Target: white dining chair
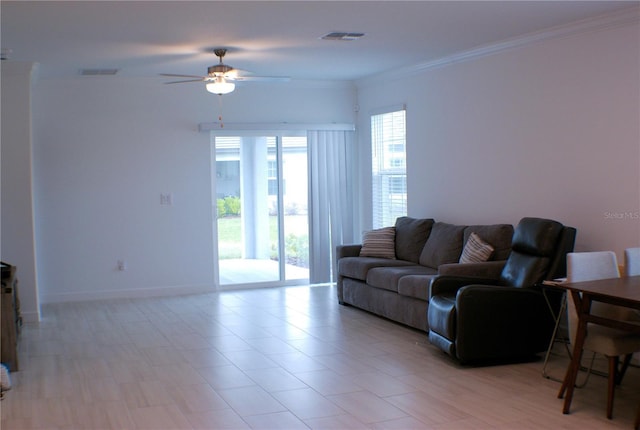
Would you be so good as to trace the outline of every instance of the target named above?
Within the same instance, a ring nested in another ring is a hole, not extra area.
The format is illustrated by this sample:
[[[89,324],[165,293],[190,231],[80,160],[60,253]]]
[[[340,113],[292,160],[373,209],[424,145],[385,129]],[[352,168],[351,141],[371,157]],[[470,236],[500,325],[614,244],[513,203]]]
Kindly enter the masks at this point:
[[[640,247],[636,247],[634,248],[629,248],[625,249],[624,256],[624,266],[625,276],[636,276],[640,275]]]
[[[608,377],[607,418],[612,419],[613,405],[615,386],[620,384],[628,366],[633,353],[640,350],[640,336],[627,332],[593,324],[589,324],[583,350],[605,355],[608,360]],[[620,276],[615,253],[610,251],[601,251],[597,252],[567,253],[567,282],[576,282],[612,278],[616,278]],[[638,320],[637,314],[631,309],[597,302],[593,302],[591,309],[592,314],[612,319],[623,320]],[[574,343],[578,322],[578,317],[572,296],[568,294],[568,318],[570,342]],[[588,370],[587,379],[590,373],[593,363],[593,358]],[[620,357],[624,357],[621,364]]]

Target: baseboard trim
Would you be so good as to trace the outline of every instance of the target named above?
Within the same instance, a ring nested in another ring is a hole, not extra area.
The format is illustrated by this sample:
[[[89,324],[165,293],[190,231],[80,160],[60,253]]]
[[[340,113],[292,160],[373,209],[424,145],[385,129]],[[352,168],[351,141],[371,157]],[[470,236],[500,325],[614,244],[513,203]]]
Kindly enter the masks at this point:
[[[187,294],[202,294],[215,292],[217,288],[212,284],[197,284],[193,285],[182,285],[144,288],[121,290],[70,292],[65,292],[49,294],[43,294],[40,298],[42,304],[86,301],[95,300],[114,299],[143,298],[184,295]]]
[[[40,312],[36,311],[32,311],[26,312],[23,310],[21,310],[20,315],[22,318],[23,323],[30,323],[39,322],[40,320]]]

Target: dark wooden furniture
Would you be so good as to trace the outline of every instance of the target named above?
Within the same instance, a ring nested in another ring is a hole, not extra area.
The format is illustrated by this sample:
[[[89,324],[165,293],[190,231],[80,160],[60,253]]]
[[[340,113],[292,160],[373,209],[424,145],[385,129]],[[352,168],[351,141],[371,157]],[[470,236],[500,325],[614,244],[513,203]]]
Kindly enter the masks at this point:
[[[18,282],[16,276],[16,266],[10,265],[6,263],[1,263],[1,306],[0,310],[1,314],[0,335],[0,361],[6,365],[10,371],[15,371],[19,370],[19,361],[17,351],[17,344],[22,320],[21,319],[18,292]]]
[[[581,360],[586,333],[587,324],[592,323],[623,330],[640,333],[640,325],[593,315],[590,313],[592,301],[597,301],[636,309],[640,309],[640,276],[627,277],[580,282],[559,284],[558,286],[567,289],[568,293],[572,295],[579,318],[572,358],[567,370],[557,398],[565,396],[563,408],[564,415],[569,413],[577,376]]]

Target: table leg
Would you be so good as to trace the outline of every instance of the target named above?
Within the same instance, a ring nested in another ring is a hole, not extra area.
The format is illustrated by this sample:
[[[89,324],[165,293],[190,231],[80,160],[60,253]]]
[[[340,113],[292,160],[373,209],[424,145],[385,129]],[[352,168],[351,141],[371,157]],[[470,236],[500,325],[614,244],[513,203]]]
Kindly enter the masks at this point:
[[[569,412],[581,359],[584,342],[586,335],[587,320],[583,317],[589,314],[591,302],[591,297],[580,297],[579,293],[571,291],[572,297],[578,311],[579,320],[572,359],[568,368],[562,385],[557,398],[562,398],[566,392],[563,410],[564,415],[569,413]]]

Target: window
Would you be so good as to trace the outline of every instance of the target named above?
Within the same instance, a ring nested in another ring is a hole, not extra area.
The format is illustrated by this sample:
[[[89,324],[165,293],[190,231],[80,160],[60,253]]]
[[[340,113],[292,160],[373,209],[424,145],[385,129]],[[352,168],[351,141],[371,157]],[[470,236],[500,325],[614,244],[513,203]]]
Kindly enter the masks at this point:
[[[336,246],[356,242],[360,235],[355,231],[354,216],[356,209],[350,169],[354,162],[354,124],[298,124],[289,129],[290,124],[277,125],[236,124],[234,129],[221,130],[218,123],[202,123],[199,130],[211,132],[211,152],[216,170],[212,175],[213,203],[222,207],[214,214],[215,246],[214,244],[216,286],[225,289],[235,288],[239,284],[257,286],[287,285],[334,282],[337,275],[334,267]],[[234,213],[225,212],[225,196],[238,197],[232,201],[238,204]],[[248,263],[258,263],[259,270],[247,270]],[[269,271],[274,261],[279,273]],[[269,195],[276,190],[278,184],[279,195]]]
[[[267,172],[268,180],[268,196],[278,196],[278,174],[277,161],[268,161],[268,174]]]
[[[216,191],[215,205],[216,209],[216,239],[218,285],[231,289],[238,285],[290,285],[308,282],[310,274],[308,205],[309,201],[307,137],[297,132],[269,134],[260,131],[243,133],[239,130],[230,135],[212,135],[212,149],[216,171],[212,178],[212,185]]]
[[[407,215],[406,161],[406,138],[405,109],[404,107],[371,116],[372,154],[372,180],[373,228],[394,225],[397,217]]]

